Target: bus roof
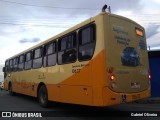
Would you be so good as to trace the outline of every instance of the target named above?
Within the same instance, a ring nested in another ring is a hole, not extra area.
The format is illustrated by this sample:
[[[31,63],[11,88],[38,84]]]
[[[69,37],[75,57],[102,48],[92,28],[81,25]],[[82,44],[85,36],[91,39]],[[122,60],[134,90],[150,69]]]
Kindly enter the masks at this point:
[[[126,20],[127,21],[131,22],[139,26],[144,30],[144,27],[140,25],[140,24],[126,17],[124,17],[119,15],[113,14],[109,14],[114,17],[115,17]]]

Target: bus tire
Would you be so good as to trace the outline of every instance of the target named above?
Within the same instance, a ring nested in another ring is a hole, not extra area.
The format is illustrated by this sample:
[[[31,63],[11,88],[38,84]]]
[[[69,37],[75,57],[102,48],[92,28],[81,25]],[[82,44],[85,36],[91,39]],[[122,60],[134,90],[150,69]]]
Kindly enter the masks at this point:
[[[45,85],[44,85],[40,86],[40,87],[38,91],[38,96],[39,104],[43,107],[45,108],[48,107],[48,94],[47,89]]]
[[[12,90],[12,85],[13,84],[9,83],[8,92],[9,90],[9,95],[14,96],[15,94]]]

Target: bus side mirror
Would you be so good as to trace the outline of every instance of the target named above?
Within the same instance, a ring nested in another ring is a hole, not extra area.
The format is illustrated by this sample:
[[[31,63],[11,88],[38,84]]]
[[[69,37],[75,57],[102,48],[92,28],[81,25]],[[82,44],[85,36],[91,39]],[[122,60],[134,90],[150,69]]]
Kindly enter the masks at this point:
[[[3,72],[5,72],[5,67],[3,67]]]

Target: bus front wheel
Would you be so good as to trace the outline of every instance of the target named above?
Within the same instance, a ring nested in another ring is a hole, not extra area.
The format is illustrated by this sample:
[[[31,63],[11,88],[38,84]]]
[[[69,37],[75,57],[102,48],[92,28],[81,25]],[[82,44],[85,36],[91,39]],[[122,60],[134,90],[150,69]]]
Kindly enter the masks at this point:
[[[39,103],[42,107],[47,107],[48,103],[48,94],[47,89],[45,85],[41,85],[43,86],[40,86],[38,93],[38,97]]]

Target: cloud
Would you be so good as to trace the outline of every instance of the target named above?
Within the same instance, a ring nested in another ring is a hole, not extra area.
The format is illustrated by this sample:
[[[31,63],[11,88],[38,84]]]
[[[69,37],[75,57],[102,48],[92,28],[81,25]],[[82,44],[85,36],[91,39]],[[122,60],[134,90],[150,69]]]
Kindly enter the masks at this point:
[[[102,7],[106,4],[111,7],[112,13],[124,16],[130,15],[128,18],[132,19],[138,23],[149,22],[152,20],[144,14],[159,14],[159,7],[157,3],[152,1],[159,1],[157,0],[150,0],[146,2],[145,0],[120,0],[122,1],[114,0],[87,0],[89,1],[83,0],[70,0],[69,2],[65,0],[56,1],[56,0],[34,0],[22,1],[18,0],[14,2],[25,3],[26,5],[15,4],[10,2],[0,2],[0,16],[2,16],[0,19],[1,26],[0,29],[0,37],[1,41],[0,48],[8,46],[8,40],[11,45],[15,43],[15,42],[21,45],[30,45],[25,43],[29,43],[33,44],[40,41],[39,39],[44,40],[49,38],[56,34],[65,30],[70,27],[79,23],[101,12]],[[147,30],[147,38],[155,38],[158,28],[155,26],[152,31],[152,32]],[[148,42],[155,44],[153,41],[147,39]],[[78,8],[76,9],[64,9],[66,8]],[[35,7],[37,6],[47,6],[45,7]],[[155,16],[151,18],[155,20]],[[159,19],[157,16],[157,22]],[[154,12],[153,8],[156,9]],[[34,6],[27,6],[32,5]],[[53,8],[58,7],[60,8]]]
[[[133,0],[123,0],[119,1],[115,0],[109,0],[107,1],[108,5],[112,6],[111,7],[111,10],[113,10],[113,12],[118,11],[124,10],[127,11],[141,11],[143,7],[143,5],[141,1],[142,0],[135,0],[137,1]]]
[[[0,36],[7,35],[15,34],[18,33],[22,33],[26,31],[26,29],[24,27],[20,26],[14,26],[16,25],[12,26],[9,24],[2,24],[0,27]],[[1,22],[2,22],[2,21],[1,20]]]
[[[158,44],[151,46],[153,47],[160,47],[160,43]]]
[[[26,18],[26,16],[29,17],[50,17],[53,15],[66,15],[71,16],[86,15],[90,15],[92,16],[102,11],[101,10],[101,9],[104,5],[105,4],[109,5],[113,11],[121,10],[125,10],[140,11],[143,7],[142,0],[137,0],[135,3],[135,0],[121,0],[120,2],[116,0],[98,0],[100,1],[94,0],[70,0],[70,2],[69,2],[65,0],[57,1],[45,0],[38,0],[32,1],[30,0],[26,2],[25,1],[19,2],[17,3],[23,3],[21,4],[17,4],[13,2],[4,2],[3,0],[2,11],[2,12],[0,11],[1,14],[6,13],[6,12],[12,16],[13,14],[19,16],[23,17],[22,16]],[[45,6],[43,7],[37,7],[39,6]],[[22,10],[23,8],[23,12]],[[8,9],[9,8],[11,9]]]
[[[40,38],[35,38],[29,39],[25,38],[18,41],[22,44],[25,43],[36,43],[42,40],[38,39]]]
[[[146,29],[146,35],[147,39],[151,38],[152,37],[158,33],[159,33],[158,29],[160,28],[160,25],[150,24]]]
[[[152,0],[155,2],[159,4],[160,4],[160,1],[158,0]]]

